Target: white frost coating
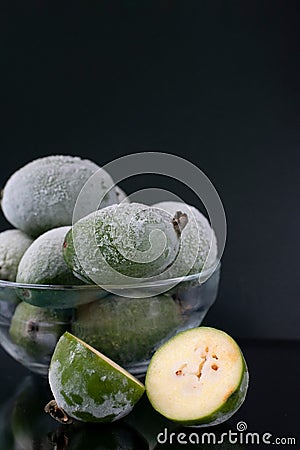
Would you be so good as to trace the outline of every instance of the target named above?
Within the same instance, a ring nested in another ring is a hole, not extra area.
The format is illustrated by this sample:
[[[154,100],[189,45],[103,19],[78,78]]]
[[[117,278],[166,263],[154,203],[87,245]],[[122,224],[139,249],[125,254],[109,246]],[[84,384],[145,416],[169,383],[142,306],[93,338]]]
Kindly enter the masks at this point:
[[[32,236],[36,236],[50,229],[60,226],[72,224],[73,211],[77,197],[82,188],[89,178],[100,168],[94,162],[71,156],[57,155],[37,159],[29,163],[14,173],[6,183],[3,194],[2,207],[4,215],[11,224]],[[113,183],[109,174],[102,169],[100,184],[91,187],[94,196],[97,188],[97,195],[107,190]],[[117,202],[117,197],[114,189],[108,193],[102,206],[110,205]]]
[[[217,256],[217,242],[215,234],[205,216],[198,210],[194,207],[180,202],[175,202],[167,201],[154,204],[153,207],[162,209],[172,214],[178,211],[185,212],[188,216],[188,223],[184,229],[181,236],[181,244],[179,253],[175,263],[159,278],[170,278],[184,276],[190,273],[197,273],[212,266],[216,262]]]
[[[20,230],[7,230],[0,233],[0,279],[5,280],[12,281],[16,280],[17,271],[19,263],[24,253],[34,240]]]
[[[131,399],[134,389],[125,382],[125,388],[123,392],[120,390],[102,395],[99,402],[96,402],[90,395],[87,384],[91,375],[88,369],[83,366],[79,369],[75,362],[73,365],[74,357],[85,358],[85,351],[82,350],[82,345],[77,344],[72,353],[72,357],[66,359],[63,365],[57,360],[52,360],[49,372],[49,383],[55,399],[60,408],[66,411],[68,415],[78,420],[82,420],[75,413],[80,412],[89,413],[95,418],[101,419],[111,415],[115,416],[113,420],[117,420],[126,415],[131,411],[133,407]],[[103,367],[99,366],[98,374],[99,378],[99,390],[106,391],[105,383],[107,375],[100,376],[103,371]],[[72,364],[72,377],[65,377],[64,383],[62,383],[65,368],[69,369]],[[82,399],[81,403],[73,401],[72,396],[74,393]],[[113,384],[114,374],[115,373],[111,372],[109,381]],[[65,395],[73,402],[73,406],[67,403]],[[101,380],[103,384],[101,387]]]
[[[72,229],[74,245],[76,256],[74,263],[73,270],[81,274],[82,268],[86,277],[86,275],[98,284],[119,284],[128,282],[126,276],[139,278],[150,277],[164,271],[175,259],[179,250],[180,239],[175,230],[172,221],[172,215],[162,210],[153,208],[137,203],[127,204],[123,203],[101,209],[85,217],[75,224]]]
[[[25,252],[19,264],[16,281],[23,283],[50,284],[78,284],[79,280],[75,278],[63,259],[62,247],[66,233],[69,231],[70,227],[66,226],[53,229],[45,233],[35,240]]]

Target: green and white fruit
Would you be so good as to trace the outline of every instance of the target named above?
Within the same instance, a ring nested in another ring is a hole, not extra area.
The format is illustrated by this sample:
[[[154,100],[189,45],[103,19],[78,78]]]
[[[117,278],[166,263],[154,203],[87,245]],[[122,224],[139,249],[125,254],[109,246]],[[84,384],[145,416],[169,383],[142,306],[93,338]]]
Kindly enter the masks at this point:
[[[79,280],[72,273],[66,264],[63,257],[62,251],[62,247],[66,233],[70,230],[70,227],[59,227],[46,232],[34,241],[24,254],[19,264],[16,281],[20,283],[37,284],[71,285],[76,284],[80,284]]]
[[[27,164],[12,175],[7,182],[4,188],[2,200],[2,209],[5,216],[12,225],[30,235],[37,236],[52,228],[72,224],[73,211],[78,195],[89,178],[100,169],[95,163],[76,157],[61,155],[55,155],[37,159]],[[110,175],[102,169],[101,173],[97,180],[97,187],[90,183],[91,196],[95,196],[95,188],[99,195],[104,194],[113,184]],[[113,188],[105,196],[102,207],[118,202]],[[87,197],[90,192],[86,192]]]
[[[119,419],[128,414],[143,394],[145,389],[143,384],[122,368],[102,354],[81,340],[67,332],[60,339],[53,354],[49,370],[49,381],[51,389],[58,407],[64,411],[68,416],[81,421],[92,422],[111,422]]]
[[[178,306],[171,296],[164,295],[142,298],[130,298],[111,295],[99,301],[82,306],[77,309],[75,316],[75,320],[72,324],[72,333],[120,364],[127,365],[131,362],[147,360],[158,346],[175,332],[181,321],[180,311]]]
[[[70,317],[68,317],[69,311],[60,312],[52,310],[52,311],[46,309],[33,306],[22,301],[17,307],[11,321],[10,334],[12,341],[26,351],[28,355],[36,357],[40,360],[49,357],[52,353],[59,338],[69,326]]]
[[[245,361],[238,345],[229,335],[222,331],[206,327],[200,327],[185,331],[172,338],[155,353],[148,368],[145,381],[148,398],[154,408],[164,416],[174,421],[187,425],[197,425],[201,426],[215,425],[225,421],[234,414],[244,401],[248,385],[248,373]]]
[[[32,243],[33,239],[21,231],[19,230],[7,230],[0,233],[0,279],[10,281],[15,281],[16,279],[17,269],[20,261],[24,253],[27,249]]]
[[[154,204],[153,207],[162,209],[173,215],[177,210],[187,214],[188,218],[188,223],[182,233],[181,240],[181,246],[179,254],[174,264],[167,270],[163,274],[161,278],[172,278],[184,276],[190,273],[199,273],[204,269],[208,269],[216,263],[217,257],[217,243],[215,234],[208,221],[202,213],[194,207],[181,202],[168,201]]]
[[[64,257],[70,268],[80,277],[100,285],[111,284],[127,284],[132,282],[132,278],[148,278],[160,273],[173,263],[179,251],[181,231],[186,223],[186,215],[180,215],[175,217],[161,209],[155,209],[139,203],[121,204],[107,207],[97,211],[78,221],[67,234],[64,244]]]

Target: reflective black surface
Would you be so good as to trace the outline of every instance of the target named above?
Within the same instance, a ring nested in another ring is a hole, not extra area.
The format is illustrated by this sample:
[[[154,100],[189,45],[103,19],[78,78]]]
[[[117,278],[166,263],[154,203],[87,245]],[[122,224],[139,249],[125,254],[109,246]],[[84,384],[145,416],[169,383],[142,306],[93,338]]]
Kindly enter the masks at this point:
[[[246,433],[258,432],[260,440],[265,433],[270,433],[268,439],[272,442],[279,438],[296,438],[297,445],[290,448],[298,448],[300,442],[299,423],[299,412],[300,392],[299,388],[300,370],[300,342],[242,341],[241,346],[248,364],[250,375],[249,391],[245,402],[238,412],[227,422],[219,426],[204,429],[184,428],[167,420],[154,411],[145,395],[129,416],[111,425],[90,425],[78,423],[65,426],[59,424],[43,411],[43,407],[52,397],[46,380],[31,374],[0,350],[0,450],[25,450],[46,449],[55,450],[76,449],[103,450],[118,449],[135,450],[169,448],[229,448],[263,448],[264,444],[257,445],[227,442],[225,438],[223,444],[197,446],[192,443],[182,444],[176,440],[180,433],[185,433],[178,438],[189,442],[189,433],[196,433],[200,440],[203,433],[213,432],[219,440],[223,433],[237,433],[237,423],[244,421],[248,428],[243,434],[245,440]],[[170,444],[171,433],[175,433],[171,439],[172,443]],[[195,440],[194,434],[191,441]],[[281,448],[279,444],[275,448]]]

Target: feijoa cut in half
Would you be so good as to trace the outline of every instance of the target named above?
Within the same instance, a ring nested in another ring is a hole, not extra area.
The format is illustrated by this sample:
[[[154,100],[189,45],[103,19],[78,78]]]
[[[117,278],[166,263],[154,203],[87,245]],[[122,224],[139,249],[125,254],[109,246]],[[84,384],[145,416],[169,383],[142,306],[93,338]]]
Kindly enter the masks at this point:
[[[58,342],[52,357],[49,372],[49,382],[56,404],[51,402],[46,410],[57,419],[63,418],[63,423],[69,423],[68,417],[87,422],[113,422],[128,414],[145,391],[145,386],[124,369],[83,341],[69,333],[65,332]]]
[[[233,415],[242,404],[246,395],[248,384],[248,372],[245,360],[237,343],[226,333],[217,329],[206,327],[198,327],[180,333],[161,346],[153,356],[147,371],[145,384],[148,397],[153,407],[161,414],[169,419],[187,426],[207,426],[216,425],[225,421]]]

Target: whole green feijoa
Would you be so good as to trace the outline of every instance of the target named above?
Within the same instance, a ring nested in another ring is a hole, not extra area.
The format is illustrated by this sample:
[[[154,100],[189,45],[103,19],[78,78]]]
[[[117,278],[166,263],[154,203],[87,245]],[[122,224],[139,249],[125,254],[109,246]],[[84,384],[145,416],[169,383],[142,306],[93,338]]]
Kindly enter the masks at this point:
[[[88,160],[84,160],[78,157],[62,155],[55,155],[37,159],[27,164],[12,175],[4,186],[2,201],[2,209],[5,216],[10,223],[28,234],[35,237],[52,228],[72,224],[73,212],[79,193],[89,178],[99,170],[99,166]],[[102,206],[106,206],[118,202],[114,189],[108,190],[113,186],[113,182],[109,174],[103,168],[97,180],[96,192],[93,183],[89,186],[92,196],[97,192],[100,197],[106,193]]]
[[[29,355],[40,359],[51,356],[59,337],[68,329],[70,318],[70,311],[64,311],[50,310],[38,307],[22,302],[17,307],[12,318],[10,328],[10,335],[13,342],[25,350]]]
[[[101,285],[110,284],[126,284],[130,278],[147,278],[161,273],[173,263],[179,251],[180,243],[180,236],[187,219],[185,214],[172,215],[160,209],[154,208],[138,203],[122,203],[98,210],[75,223],[67,235],[63,246],[65,260],[70,268],[81,277],[87,280]]]
[[[176,331],[181,322],[179,307],[170,295],[164,295],[142,298],[131,298],[112,295],[98,301],[79,307],[75,313],[75,318],[72,324],[72,333],[120,364],[127,364],[131,362],[147,360],[160,344]]]
[[[16,279],[18,283],[37,284],[71,285],[76,284],[83,284],[73,274],[66,264],[63,257],[62,251],[62,247],[66,233],[71,229],[67,226],[53,229],[46,232],[34,241],[24,254],[20,261]]]
[[[0,233],[0,279],[10,281],[15,281],[16,279],[17,271],[19,263],[24,253],[27,249],[32,243],[33,239],[23,232],[19,230],[13,229],[11,230],[7,230]]]
[[[194,207],[181,202],[165,201],[166,202],[155,203],[154,207],[162,209],[174,215],[177,210],[187,214],[188,218],[188,222],[181,235],[181,246],[179,254],[174,264],[167,270],[163,273],[162,278],[173,278],[187,275],[190,273],[199,273],[204,269],[208,269],[216,263],[217,257],[217,242],[215,234],[208,221],[204,215],[199,210]]]
[[[46,406],[46,411],[53,415],[57,410],[56,406],[70,417],[85,422],[113,422],[128,414],[144,393],[145,389],[143,384],[127,371],[83,341],[66,331],[59,340],[53,353],[49,370],[49,382],[56,404],[54,408]]]

